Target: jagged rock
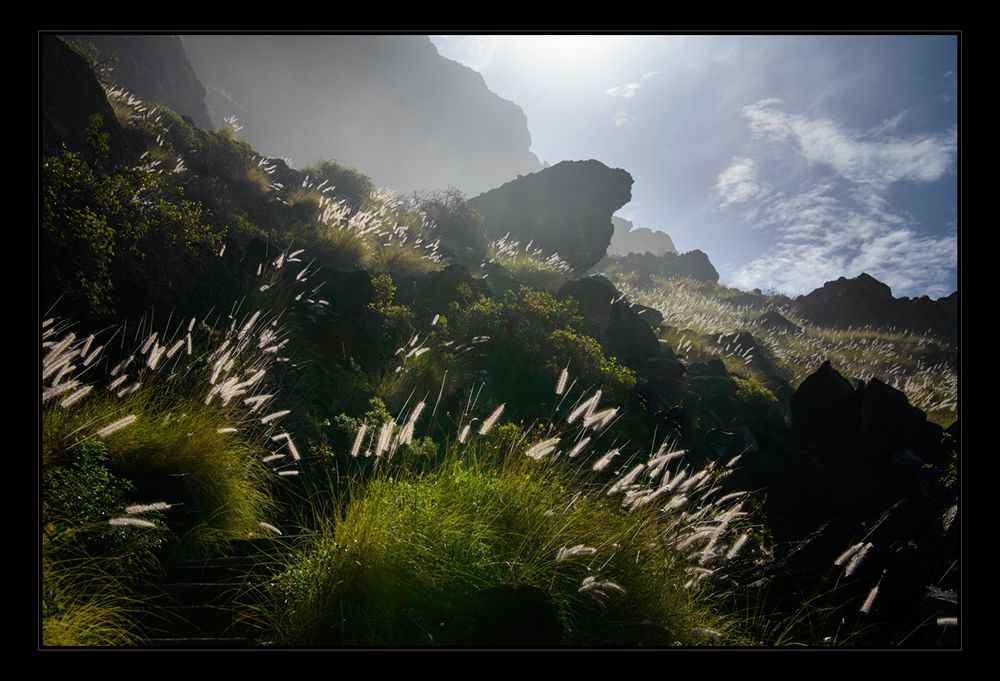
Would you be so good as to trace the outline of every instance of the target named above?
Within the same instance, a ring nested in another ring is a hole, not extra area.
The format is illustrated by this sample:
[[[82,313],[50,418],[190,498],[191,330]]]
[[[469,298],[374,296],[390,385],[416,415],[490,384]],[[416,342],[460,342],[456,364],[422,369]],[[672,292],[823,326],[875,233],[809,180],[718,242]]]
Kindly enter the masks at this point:
[[[848,401],[854,390],[853,386],[826,361],[818,370],[806,378],[790,398],[790,405],[792,416],[792,431],[802,442],[838,442],[847,419]]]
[[[661,354],[661,344],[647,323],[637,314],[610,281],[599,274],[565,283],[559,290],[557,296],[562,299],[569,298],[577,301],[587,332],[601,342],[607,353],[628,364],[638,364]]]
[[[484,227],[489,238],[499,238],[510,232],[511,237],[525,246],[530,242],[548,254],[557,253],[574,268],[583,270],[596,264],[605,254],[613,232],[611,214],[631,199],[632,177],[623,169],[611,169],[596,160],[582,161],[564,161],[542,171],[521,177],[468,201],[484,218]]]
[[[781,333],[791,333],[796,334],[801,333],[802,329],[775,310],[770,310],[762,314],[758,319],[758,323],[765,327]]]
[[[113,66],[113,76],[116,83],[145,101],[165,105],[179,114],[188,117],[192,124],[203,129],[214,129],[205,102],[206,90],[196,75],[185,53],[180,37],[169,35],[151,35],[102,34],[73,36],[83,43],[92,43],[100,52],[101,58],[118,57]]]
[[[613,215],[614,233],[607,250],[609,255],[627,255],[631,253],[650,253],[655,256],[677,252],[671,238],[666,233],[645,228],[635,228],[631,221]]]
[[[718,283],[719,275],[706,254],[696,249],[670,259],[670,253],[663,256],[665,262],[662,268],[662,274],[667,278],[687,278]]]
[[[90,117],[96,114],[102,117],[102,131],[109,135],[110,157],[113,162],[125,162],[130,156],[130,150],[123,131],[107,99],[104,91],[87,62],[55,35],[43,35],[42,39],[42,147],[45,155],[58,153],[64,144],[71,150],[90,155],[90,148],[87,140],[86,129]]]
[[[796,298],[793,304],[795,311],[803,318],[817,325],[844,327],[848,326],[884,328],[893,327],[918,333],[933,333],[949,338],[957,337],[958,320],[957,316],[958,292],[936,302],[925,296],[920,298],[894,298],[889,286],[864,273],[853,279],[841,278],[830,282],[806,295]]]
[[[531,140],[523,110],[490,91],[480,73],[442,56],[426,35],[188,35],[183,37],[184,48],[198,77],[208,90],[207,101],[210,115],[216,122],[234,113],[245,127],[239,134],[264,155],[289,155],[300,168],[326,158],[361,169],[380,186],[388,186],[400,194],[457,187],[467,194],[475,194],[542,167],[530,148]]]

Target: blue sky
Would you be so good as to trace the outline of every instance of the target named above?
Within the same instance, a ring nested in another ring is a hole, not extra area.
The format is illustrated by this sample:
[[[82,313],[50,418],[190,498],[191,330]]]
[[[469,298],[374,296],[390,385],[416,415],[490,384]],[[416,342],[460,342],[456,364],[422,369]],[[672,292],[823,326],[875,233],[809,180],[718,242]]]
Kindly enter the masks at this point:
[[[707,252],[727,285],[801,295],[834,278],[867,272],[890,285],[895,295],[944,297],[957,287],[957,38],[953,36],[433,36],[440,53],[479,71],[492,91],[520,105],[526,114],[536,156],[546,162],[592,158],[629,171],[635,180],[632,201],[617,213],[638,225],[668,232],[681,252],[697,248]]]

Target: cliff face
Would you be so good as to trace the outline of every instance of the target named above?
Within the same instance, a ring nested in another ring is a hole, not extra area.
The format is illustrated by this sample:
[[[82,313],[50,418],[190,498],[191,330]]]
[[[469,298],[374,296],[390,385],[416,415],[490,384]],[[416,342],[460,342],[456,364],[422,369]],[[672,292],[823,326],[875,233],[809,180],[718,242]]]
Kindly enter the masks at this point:
[[[213,130],[213,121],[209,116],[205,101],[206,90],[193,70],[178,36],[164,35],[85,35],[72,37],[85,45],[90,42],[99,50],[101,58],[115,58],[112,76],[116,83],[145,101],[166,105],[178,113],[187,116],[200,128]]]
[[[516,179],[473,199],[469,203],[484,217],[484,227],[489,238],[501,237],[508,232],[525,247],[529,241],[547,253],[557,253],[576,269],[585,269],[597,263],[605,254],[613,232],[611,214],[631,200],[632,178],[626,170],[609,168],[596,160],[582,161],[564,161],[542,171]]]
[[[211,36],[184,36],[183,44],[197,74],[208,90],[207,100],[211,118],[219,123],[227,115],[236,115],[244,127],[239,135],[264,154],[289,156],[299,168],[325,158],[358,167],[380,184],[401,193],[454,186],[469,194],[479,193],[513,178],[542,168],[532,152],[526,118],[520,108],[490,92],[479,73],[440,56],[427,36],[336,35],[332,36]]]

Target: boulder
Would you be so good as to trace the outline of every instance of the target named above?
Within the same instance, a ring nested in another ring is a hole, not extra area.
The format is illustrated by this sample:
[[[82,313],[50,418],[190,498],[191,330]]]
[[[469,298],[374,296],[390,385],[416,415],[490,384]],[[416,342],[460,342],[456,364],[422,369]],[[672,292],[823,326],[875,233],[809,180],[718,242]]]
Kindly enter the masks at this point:
[[[790,406],[792,417],[791,425],[793,434],[802,442],[836,442],[841,438],[848,411],[848,401],[854,390],[853,386],[826,361],[818,370],[806,378],[790,398]]]
[[[560,288],[557,294],[560,299],[571,298],[577,302],[587,333],[599,340],[607,353],[630,365],[638,365],[649,359],[661,356],[661,344],[647,323],[632,308],[613,284],[600,274],[570,281]]]
[[[778,312],[773,310],[769,310],[761,315],[757,320],[760,325],[764,327],[780,333],[789,333],[796,334],[801,333],[802,328],[792,322]]]
[[[533,248],[540,248],[547,254],[557,253],[575,269],[581,271],[594,265],[604,257],[613,233],[611,219],[613,212],[631,200],[632,177],[623,169],[612,169],[595,160],[582,161],[565,161],[535,173],[520,177],[470,200],[469,204],[484,217],[483,224],[488,238],[497,239],[508,233],[524,247],[530,242]]]
[[[662,275],[667,278],[687,278],[704,281],[719,282],[719,275],[706,254],[700,250],[696,249],[670,258],[671,254],[665,254],[663,258]]]

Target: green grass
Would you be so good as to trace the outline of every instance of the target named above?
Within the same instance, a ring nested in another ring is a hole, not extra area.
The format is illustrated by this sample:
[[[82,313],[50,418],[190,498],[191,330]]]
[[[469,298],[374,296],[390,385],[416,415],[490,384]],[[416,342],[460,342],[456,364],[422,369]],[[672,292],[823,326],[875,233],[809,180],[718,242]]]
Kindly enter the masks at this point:
[[[90,560],[85,563],[65,561],[46,564],[43,569],[42,645],[65,647],[89,646],[94,647],[135,645],[142,641],[136,618],[140,611],[142,601],[130,595],[127,588],[110,569],[100,567],[101,562]]]
[[[314,521],[317,538],[297,550],[267,590],[264,615],[278,642],[302,645],[396,645],[441,643],[441,622],[455,613],[449,607],[479,590],[505,585],[530,585],[546,591],[557,605],[566,645],[634,645],[641,639],[660,645],[733,642],[726,623],[695,592],[683,588],[688,579],[681,556],[663,539],[667,521],[653,510],[625,513],[597,493],[581,494],[556,467],[518,455],[492,456],[483,448],[452,449],[440,468],[420,476],[392,461],[363,487],[352,488],[344,505],[318,513]],[[604,607],[579,588],[588,575],[620,585],[626,594],[611,596]],[[597,548],[596,555],[556,561],[558,549],[579,544]],[[723,638],[715,639],[698,627],[724,632]]]
[[[43,466],[59,465],[81,442],[99,439],[96,431],[126,416],[136,415],[136,422],[102,439],[113,467],[125,477],[150,476],[158,480],[182,479],[193,503],[201,513],[202,522],[194,531],[199,541],[259,534],[258,522],[265,520],[273,505],[268,492],[268,469],[258,460],[264,450],[235,433],[217,433],[220,428],[239,425],[237,411],[204,404],[195,400],[166,397],[153,388],[145,388],[121,399],[104,394],[86,400],[70,409],[53,406],[43,411]],[[176,499],[160,499],[169,503]]]

